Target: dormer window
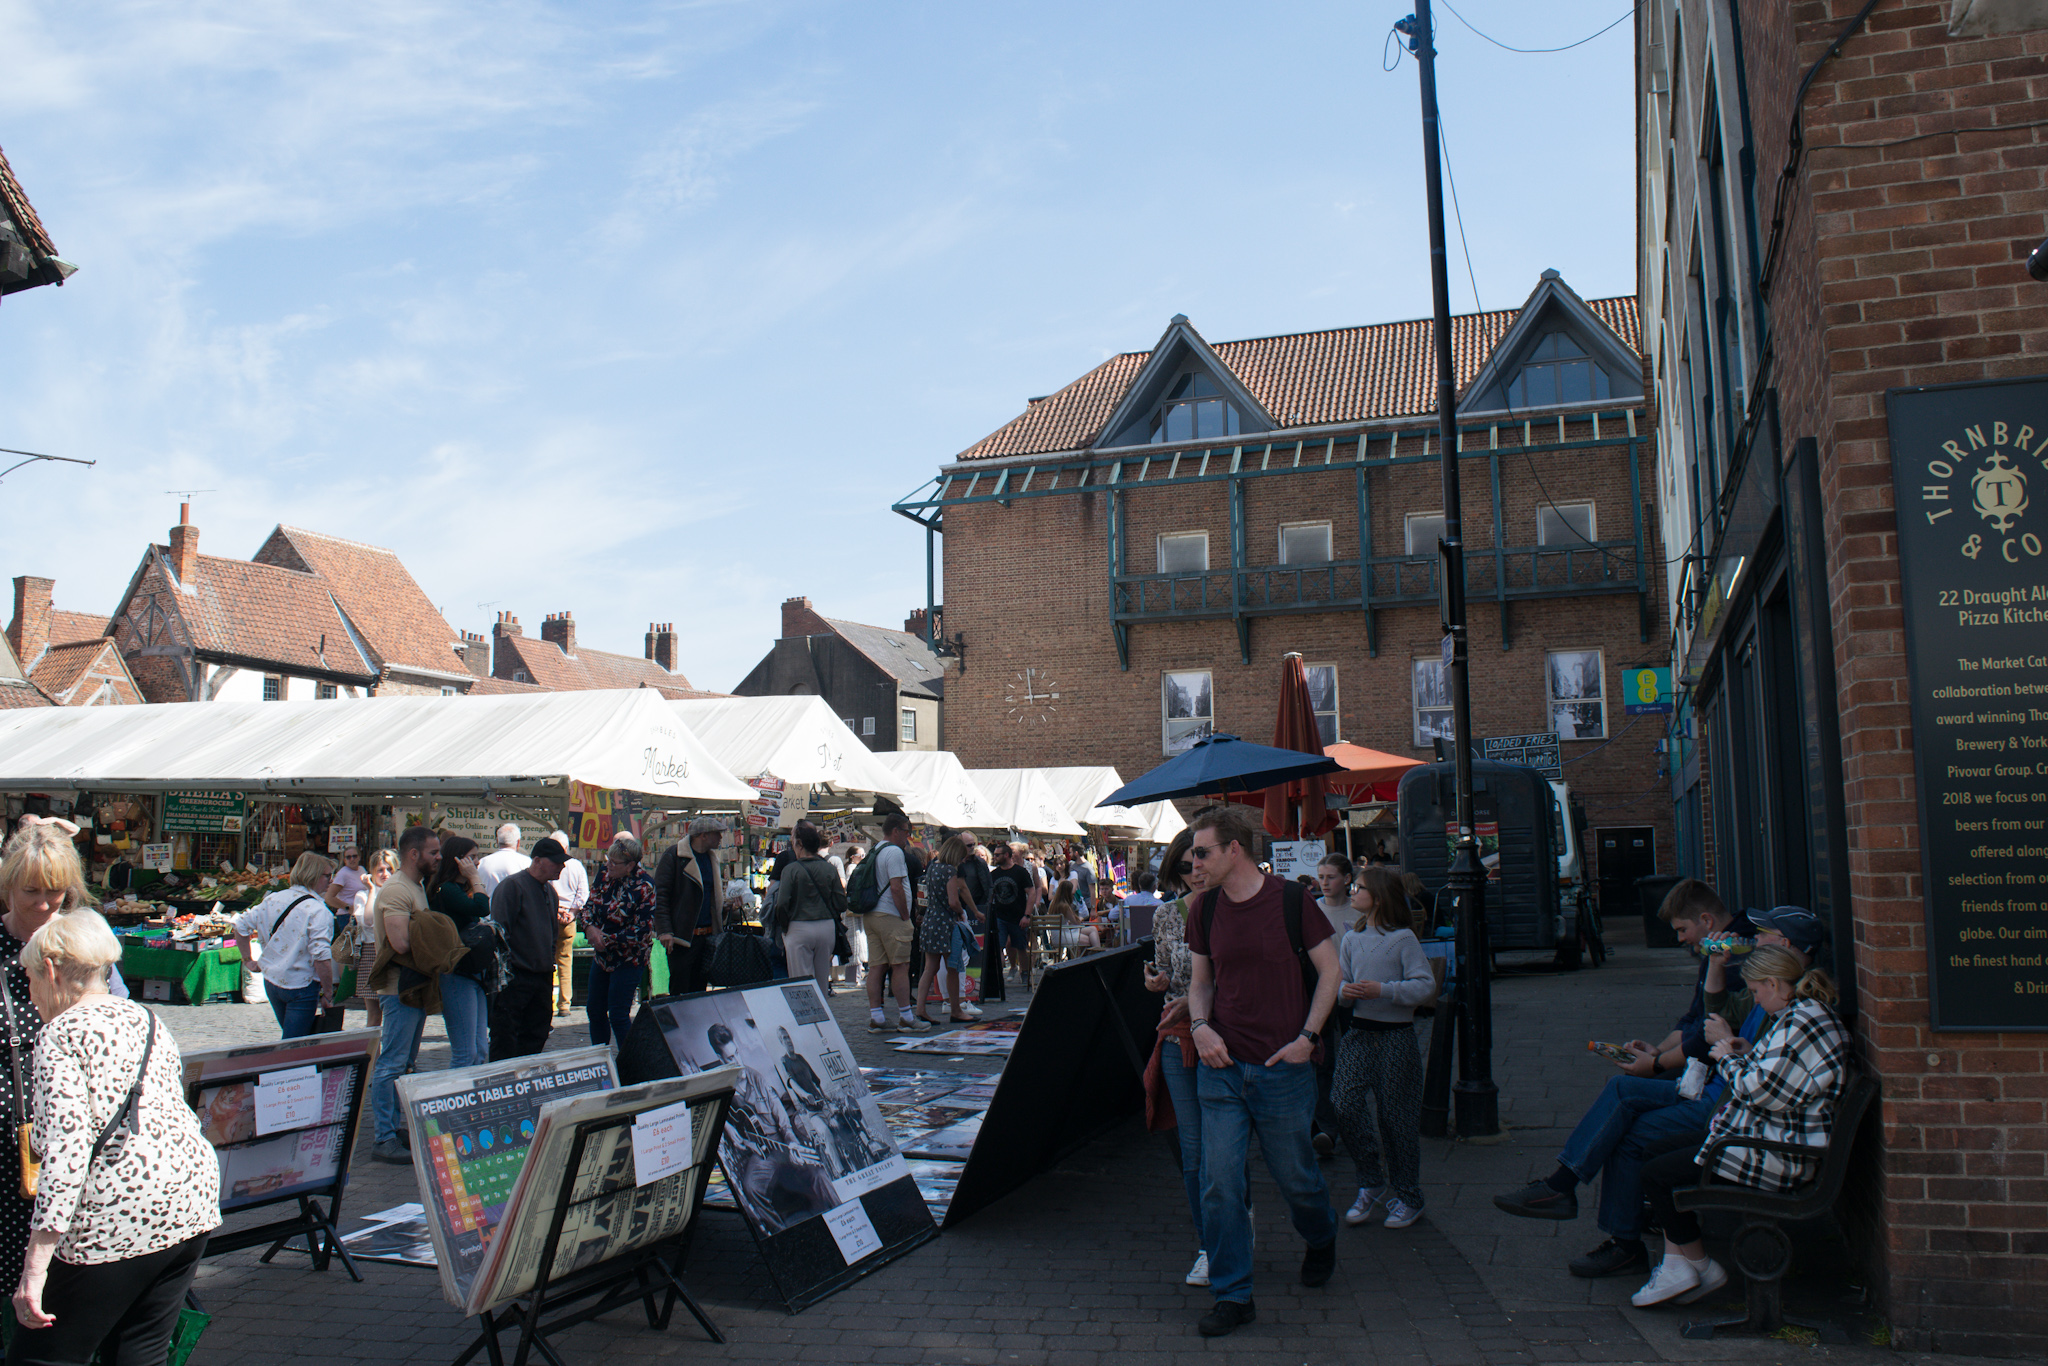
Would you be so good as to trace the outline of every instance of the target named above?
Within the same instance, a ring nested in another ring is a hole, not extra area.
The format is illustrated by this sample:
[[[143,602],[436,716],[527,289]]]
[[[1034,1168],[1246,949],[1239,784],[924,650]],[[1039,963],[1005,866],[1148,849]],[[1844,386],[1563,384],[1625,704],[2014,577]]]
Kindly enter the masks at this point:
[[[1240,434],[1240,417],[1235,407],[1221,396],[1221,390],[1209,375],[1200,371],[1190,371],[1182,374],[1174,383],[1153,419],[1149,440],[1156,443],[1217,438]]]
[[[1527,360],[1508,388],[1509,405],[1515,409],[1537,408],[1613,397],[1608,375],[1566,331],[1555,331],[1544,336],[1531,351]]]

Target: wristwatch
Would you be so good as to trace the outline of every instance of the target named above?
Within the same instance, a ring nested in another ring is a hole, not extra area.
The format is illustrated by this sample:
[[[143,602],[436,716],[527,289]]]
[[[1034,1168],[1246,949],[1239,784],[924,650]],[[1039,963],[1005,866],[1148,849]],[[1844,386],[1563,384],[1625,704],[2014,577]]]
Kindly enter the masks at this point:
[[[1206,1018],[1191,1020],[1190,1029],[1190,1033],[1197,1029],[1208,1026],[1210,1022]]]
[[[1313,1045],[1320,1043],[1320,1032],[1304,1029],[1299,1032],[1298,1037],[1306,1039]]]

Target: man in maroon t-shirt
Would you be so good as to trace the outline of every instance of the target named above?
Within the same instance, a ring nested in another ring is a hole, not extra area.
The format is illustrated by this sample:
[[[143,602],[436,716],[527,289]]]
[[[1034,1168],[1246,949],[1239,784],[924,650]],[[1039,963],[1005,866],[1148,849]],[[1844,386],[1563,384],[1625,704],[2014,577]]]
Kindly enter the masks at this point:
[[[1196,1085],[1202,1109],[1203,1227],[1214,1305],[1197,1326],[1203,1336],[1221,1336],[1256,1317],[1252,1295],[1252,1233],[1247,1206],[1247,1159],[1251,1134],[1256,1130],[1269,1172],[1287,1200],[1294,1225],[1309,1245],[1301,1269],[1301,1284],[1320,1287],[1334,1271],[1337,1222],[1310,1139],[1317,1089],[1312,1059],[1340,988],[1339,960],[1329,920],[1312,904],[1301,915],[1301,938],[1318,977],[1311,995],[1285,926],[1283,880],[1261,872],[1255,860],[1257,835],[1243,807],[1215,806],[1193,816],[1191,855],[1206,876],[1210,891],[1195,899],[1185,930],[1193,967],[1188,1001],[1194,1041],[1202,1059]],[[1212,917],[1203,915],[1210,897],[1215,897]]]

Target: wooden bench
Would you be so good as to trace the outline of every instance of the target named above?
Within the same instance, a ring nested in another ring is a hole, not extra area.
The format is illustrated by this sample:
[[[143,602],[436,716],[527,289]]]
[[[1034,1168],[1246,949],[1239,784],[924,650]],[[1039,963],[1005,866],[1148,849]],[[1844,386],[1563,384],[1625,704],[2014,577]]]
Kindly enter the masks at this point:
[[[1773,1334],[1788,1322],[1823,1333],[1823,1340],[1848,1341],[1839,1326],[1790,1318],[1783,1313],[1781,1280],[1790,1266],[1793,1245],[1782,1225],[1830,1213],[1843,1185],[1855,1139],[1867,1111],[1880,1092],[1876,1079],[1852,1070],[1837,1104],[1829,1142],[1823,1147],[1733,1136],[1715,1140],[1701,1150],[1703,1166],[1729,1146],[1819,1158],[1817,1178],[1798,1189],[1772,1193],[1746,1186],[1713,1181],[1710,1171],[1699,1187],[1673,1191],[1673,1203],[1678,1209],[1693,1211],[1725,1210],[1744,1217],[1731,1245],[1732,1260],[1746,1280],[1746,1316],[1736,1319],[1688,1321],[1681,1328],[1686,1338],[1711,1339],[1718,1329],[1760,1335]]]

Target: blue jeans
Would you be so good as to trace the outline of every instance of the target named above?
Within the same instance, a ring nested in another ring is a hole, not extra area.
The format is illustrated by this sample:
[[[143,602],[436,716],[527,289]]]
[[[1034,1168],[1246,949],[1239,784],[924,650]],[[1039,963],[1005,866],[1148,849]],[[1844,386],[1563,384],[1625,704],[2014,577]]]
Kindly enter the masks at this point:
[[[317,980],[298,988],[285,989],[266,981],[265,986],[266,995],[285,1039],[292,1039],[312,1035],[317,1014],[320,985]]]
[[[1689,1142],[1700,1141],[1719,1100],[1685,1101],[1673,1081],[1619,1075],[1609,1078],[1601,1094],[1576,1127],[1556,1160],[1586,1183],[1600,1173],[1601,1190],[1597,1223],[1602,1231],[1618,1239],[1635,1240],[1641,1238],[1642,1166],[1651,1158]]]
[[[1026,949],[1029,945],[1029,927],[1022,919],[1011,921],[995,916],[990,919],[989,932],[995,935],[997,951],[1001,952],[1005,949]]]
[[[1198,1247],[1206,1249],[1206,1241],[1203,1237],[1202,1147],[1202,1116],[1197,1090],[1197,1080],[1201,1065],[1197,1059],[1194,1067],[1183,1066],[1183,1056],[1178,1039],[1168,1038],[1161,1042],[1161,1069],[1176,1119],[1180,1148],[1181,1168],[1192,1220],[1198,1236]]]
[[[442,974],[440,981],[444,1010],[444,1021],[451,1049],[450,1068],[461,1068],[489,1062],[489,1001],[481,982],[450,972]]]
[[[973,930],[965,922],[957,922],[952,929],[951,945],[946,966],[955,973],[965,972],[971,958],[979,951]]]
[[[1252,1297],[1252,1230],[1248,1207],[1248,1155],[1251,1135],[1256,1131],[1268,1170],[1287,1203],[1295,1229],[1312,1248],[1332,1244],[1338,1224],[1309,1136],[1316,1100],[1316,1073],[1311,1063],[1265,1065],[1236,1061],[1222,1068],[1199,1067],[1196,1086],[1202,1113],[1203,1234],[1209,1256],[1212,1295],[1218,1301],[1248,1302]]]
[[[589,969],[586,1006],[591,1042],[596,1047],[616,1039],[622,1046],[630,1028],[633,1001],[645,968],[628,966],[615,971],[608,971],[593,958]]]
[[[416,1059],[426,1015],[421,1009],[404,1004],[397,993],[381,995],[382,1019],[379,1056],[372,1076],[371,1089],[376,1143],[398,1143],[403,1126],[395,1090],[396,1079],[411,1070]]]

